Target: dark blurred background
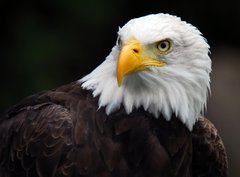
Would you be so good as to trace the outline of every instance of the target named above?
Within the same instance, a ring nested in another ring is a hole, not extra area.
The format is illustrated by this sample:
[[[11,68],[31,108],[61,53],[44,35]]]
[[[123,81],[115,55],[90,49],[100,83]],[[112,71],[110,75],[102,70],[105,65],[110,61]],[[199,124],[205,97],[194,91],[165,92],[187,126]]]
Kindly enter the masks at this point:
[[[229,176],[234,177],[240,177],[240,137],[240,50],[240,1],[235,1],[231,0],[225,1],[213,0],[183,1],[140,1],[136,2],[124,0],[119,1],[107,0],[103,1],[97,0],[79,1],[81,0],[49,0],[33,1],[1,0],[0,5],[0,74],[1,78],[0,93],[0,112],[2,112],[8,107],[16,103],[24,97],[42,90],[50,89],[76,80],[88,73],[102,62],[108,54],[115,43],[118,27],[123,25],[132,18],[154,13],[164,12],[179,16],[200,29],[200,30],[207,39],[211,47],[211,55],[213,62],[212,85],[212,93],[209,100],[207,116],[217,127],[225,143],[229,160]]]

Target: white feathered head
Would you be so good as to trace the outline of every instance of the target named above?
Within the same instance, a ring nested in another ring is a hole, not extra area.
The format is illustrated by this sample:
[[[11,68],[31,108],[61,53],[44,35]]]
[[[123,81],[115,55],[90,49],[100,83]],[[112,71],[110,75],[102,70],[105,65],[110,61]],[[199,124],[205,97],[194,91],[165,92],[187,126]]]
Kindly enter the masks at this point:
[[[104,62],[88,75],[80,80],[84,89],[93,90],[93,96],[99,96],[99,107],[105,107],[107,115],[123,106],[128,114],[134,109],[142,107],[147,111],[152,113],[157,119],[161,113],[165,119],[169,121],[173,113],[191,130],[194,124],[204,110],[208,93],[210,80],[209,74],[211,71],[211,61],[208,55],[209,51],[209,46],[198,30],[193,26],[183,21],[178,17],[167,14],[155,14],[129,20],[129,22],[119,29],[117,43],[113,48],[111,52]]]

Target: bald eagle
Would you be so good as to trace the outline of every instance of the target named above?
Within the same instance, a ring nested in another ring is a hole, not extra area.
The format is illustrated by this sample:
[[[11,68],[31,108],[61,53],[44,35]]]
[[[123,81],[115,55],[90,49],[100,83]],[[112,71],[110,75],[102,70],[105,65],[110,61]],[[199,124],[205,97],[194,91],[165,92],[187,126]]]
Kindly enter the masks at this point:
[[[118,41],[104,62],[89,74],[79,80],[52,90],[46,91],[27,97],[4,113],[0,119],[0,177],[227,177],[227,160],[224,146],[218,132],[212,123],[203,116],[209,89],[211,66],[211,60],[209,56],[209,46],[198,29],[176,17],[168,14],[153,14],[131,20],[118,30]]]

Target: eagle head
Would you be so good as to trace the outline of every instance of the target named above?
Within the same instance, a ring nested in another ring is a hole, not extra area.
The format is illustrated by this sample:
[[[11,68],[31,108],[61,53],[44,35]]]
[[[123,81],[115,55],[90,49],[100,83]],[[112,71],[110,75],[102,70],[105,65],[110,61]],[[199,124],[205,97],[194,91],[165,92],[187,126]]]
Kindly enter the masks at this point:
[[[195,122],[203,112],[206,105],[206,101],[210,85],[211,60],[209,56],[209,46],[197,28],[175,16],[159,13],[137,18],[131,20],[119,29],[117,42],[104,62],[89,74],[81,79],[80,81],[84,89],[92,90],[94,97],[99,96],[99,107],[104,107],[108,115],[123,106],[129,115],[135,109],[142,107],[147,111],[157,118],[161,115],[167,120],[170,120],[173,113],[191,130]]]

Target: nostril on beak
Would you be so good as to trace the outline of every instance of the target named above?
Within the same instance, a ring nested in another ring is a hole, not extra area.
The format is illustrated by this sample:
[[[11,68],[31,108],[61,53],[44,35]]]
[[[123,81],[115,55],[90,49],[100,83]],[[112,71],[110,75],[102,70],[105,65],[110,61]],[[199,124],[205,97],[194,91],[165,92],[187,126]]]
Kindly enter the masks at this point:
[[[136,48],[132,49],[134,51],[132,52],[139,53],[139,49]]]

